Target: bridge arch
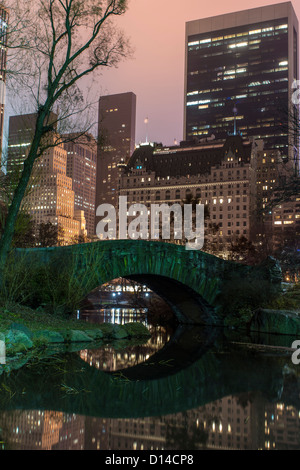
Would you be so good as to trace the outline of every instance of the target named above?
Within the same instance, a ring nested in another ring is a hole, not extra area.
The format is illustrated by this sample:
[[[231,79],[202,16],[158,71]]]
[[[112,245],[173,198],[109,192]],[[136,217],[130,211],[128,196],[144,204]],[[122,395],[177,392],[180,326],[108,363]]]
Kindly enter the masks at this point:
[[[172,296],[176,298],[178,285],[181,287],[182,297],[181,308],[189,296],[190,307],[192,301],[199,306],[199,311],[206,314],[205,323],[215,324],[220,322],[218,310],[218,299],[228,284],[243,279],[249,280],[258,278],[265,279],[269,282],[280,282],[279,278],[272,279],[268,266],[261,268],[246,266],[237,263],[226,261],[217,257],[198,250],[186,250],[185,247],[168,243],[137,240],[111,240],[61,247],[30,249],[25,250],[26,254],[29,258],[29,262],[41,263],[51,268],[69,270],[70,275],[75,277],[85,295],[101,285],[120,277],[136,278],[143,276],[151,286],[155,285],[154,290],[163,290],[172,289]],[[200,316],[194,313],[187,314],[189,308],[186,308],[185,315],[181,316],[178,309],[178,320],[184,323],[194,323],[201,322]],[[18,254],[25,251],[17,250]]]
[[[149,288],[168,304],[179,323],[189,324],[188,323],[198,324],[202,323],[206,325],[212,323],[215,318],[215,309],[199,294],[188,286],[179,281],[163,275],[143,273],[127,276],[124,278],[130,279],[138,283],[145,285]]]

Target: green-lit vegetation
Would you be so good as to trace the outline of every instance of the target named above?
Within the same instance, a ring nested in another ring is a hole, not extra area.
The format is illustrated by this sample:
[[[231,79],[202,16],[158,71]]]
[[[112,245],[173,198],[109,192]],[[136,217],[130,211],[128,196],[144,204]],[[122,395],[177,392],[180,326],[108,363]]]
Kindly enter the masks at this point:
[[[34,310],[29,307],[14,303],[13,303],[0,306],[0,331],[4,331],[10,328],[12,323],[19,323],[27,327],[32,331],[37,331],[45,329],[53,331],[63,328],[73,328],[75,327],[82,330],[87,329],[92,329],[98,326],[78,320],[74,317],[52,314],[42,310]]]
[[[63,260],[60,254],[52,259],[49,263],[44,263],[42,259],[38,261],[30,258],[30,253],[16,251],[11,253],[5,268],[4,282],[1,290],[0,299],[0,303],[5,307],[11,303],[18,304],[35,309],[40,309],[44,312],[58,316],[72,315],[81,306],[81,302],[87,293],[95,287],[95,277],[102,275],[101,268],[101,257],[98,256],[92,265],[91,258],[86,259],[86,267],[80,270],[80,254],[76,254],[65,253]],[[91,253],[92,258],[95,253]]]
[[[270,302],[265,305],[266,308],[274,309],[291,310],[298,310],[300,315],[300,284],[295,284],[288,288],[287,291],[278,296]]]

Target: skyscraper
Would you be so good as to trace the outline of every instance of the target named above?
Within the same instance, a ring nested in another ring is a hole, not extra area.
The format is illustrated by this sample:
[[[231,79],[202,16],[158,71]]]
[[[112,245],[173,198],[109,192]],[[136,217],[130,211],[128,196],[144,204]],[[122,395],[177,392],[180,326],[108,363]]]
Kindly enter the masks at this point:
[[[54,132],[51,132],[48,138],[48,146],[43,153],[35,162],[28,189],[22,204],[27,213],[29,213],[34,221],[37,225],[49,222],[61,228],[61,243],[66,244],[73,243],[73,240],[84,234],[85,228],[82,223],[82,214],[74,210],[74,202],[75,196],[72,187],[72,179],[67,176],[67,152],[65,149],[60,137],[56,132],[57,115],[52,112],[50,118],[53,123]],[[37,114],[34,113],[25,115],[11,116],[9,120],[9,127],[8,150],[7,172],[11,174],[15,178],[22,169],[24,161],[30,148],[34,132],[36,122]]]
[[[225,138],[227,134],[240,132],[246,137],[255,137],[263,140],[266,149],[279,149],[283,155],[295,160],[293,135],[289,135],[287,123],[288,115],[292,101],[293,84],[298,78],[298,21],[291,2],[277,4],[188,22],[186,26],[185,96],[184,131],[184,138],[188,140],[206,138],[213,135],[217,138]]]
[[[2,155],[3,133],[4,116],[5,96],[5,92],[6,70],[6,63],[7,53],[6,49],[7,43],[7,31],[9,16],[8,11],[0,3],[0,152]]]
[[[98,137],[99,141],[97,159],[96,198],[96,208],[103,203],[117,205],[118,201],[118,193],[119,179],[121,170],[127,163],[135,147],[136,100],[136,95],[131,92],[104,96],[100,98],[99,103]]]
[[[72,178],[72,188],[75,194],[75,211],[79,210],[84,211],[84,216],[86,220],[86,226],[88,237],[94,237],[95,213],[96,174],[97,144],[96,140],[91,134],[84,134],[86,135],[79,136],[73,135],[63,136],[66,141],[64,147],[67,151],[67,166],[66,173],[68,177]]]

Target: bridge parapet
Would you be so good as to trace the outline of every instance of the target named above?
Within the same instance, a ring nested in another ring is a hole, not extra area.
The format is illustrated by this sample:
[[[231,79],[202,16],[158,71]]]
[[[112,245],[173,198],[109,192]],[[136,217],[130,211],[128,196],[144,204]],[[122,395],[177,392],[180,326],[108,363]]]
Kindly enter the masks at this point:
[[[240,282],[262,281],[277,288],[281,281],[280,269],[275,260],[269,259],[260,266],[248,266],[225,260],[201,251],[187,250],[182,246],[162,242],[125,240],[117,240],[115,241],[106,241],[60,247],[17,250],[17,254],[25,253],[31,263],[41,264],[55,270],[68,270],[70,275],[74,277],[86,295],[94,289],[103,284],[119,277],[146,276],[157,276],[174,281],[183,285],[198,295],[202,299],[204,309],[207,308],[208,313],[213,316],[212,311],[218,304],[218,300],[230,286]]]

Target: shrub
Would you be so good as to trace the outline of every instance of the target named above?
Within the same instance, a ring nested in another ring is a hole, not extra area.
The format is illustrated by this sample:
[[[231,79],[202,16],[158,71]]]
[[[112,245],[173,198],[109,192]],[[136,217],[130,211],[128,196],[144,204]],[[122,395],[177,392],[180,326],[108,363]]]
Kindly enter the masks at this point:
[[[84,270],[82,275],[77,275],[77,260],[72,255],[63,260],[57,260],[53,259],[50,263],[42,263],[34,260],[30,255],[23,252],[18,251],[11,254],[6,265],[4,277],[3,289],[1,290],[0,301],[4,306],[12,302],[28,306],[34,309],[41,307],[49,313],[58,314],[70,314],[79,308],[80,303],[85,296],[90,282],[91,288],[94,287],[93,275],[90,271]]]

